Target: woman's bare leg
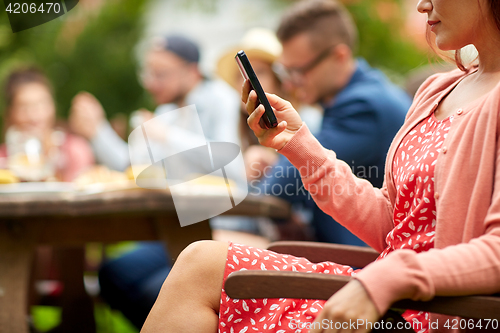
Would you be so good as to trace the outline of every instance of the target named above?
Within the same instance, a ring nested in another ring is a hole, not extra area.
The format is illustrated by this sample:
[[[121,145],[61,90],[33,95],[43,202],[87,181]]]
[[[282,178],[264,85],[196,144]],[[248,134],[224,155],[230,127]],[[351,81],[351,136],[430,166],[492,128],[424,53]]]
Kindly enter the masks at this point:
[[[220,298],[227,253],[229,244],[223,242],[205,241],[199,241],[190,245],[181,253],[163,285],[159,295],[141,331],[142,333],[173,332],[217,332],[218,326],[218,314],[220,303]]]

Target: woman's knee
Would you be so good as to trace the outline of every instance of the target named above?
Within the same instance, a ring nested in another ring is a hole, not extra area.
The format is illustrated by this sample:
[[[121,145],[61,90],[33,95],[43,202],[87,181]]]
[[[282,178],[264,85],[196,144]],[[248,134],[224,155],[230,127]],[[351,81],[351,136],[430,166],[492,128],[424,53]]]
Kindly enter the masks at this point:
[[[203,299],[209,300],[210,305],[214,308],[218,308],[220,300],[220,294],[222,287],[226,260],[228,249],[228,244],[224,242],[208,241],[198,241],[191,244],[182,251],[177,260],[171,273],[175,271],[176,281],[186,287],[190,286],[189,289],[194,288],[199,296],[204,295]]]
[[[228,248],[228,244],[224,242],[213,241],[209,240],[203,240],[194,242],[187,246],[181,253],[177,259],[176,264],[179,263],[190,265],[201,266],[208,266],[215,264],[221,264],[225,266],[225,262],[227,254]]]
[[[170,331],[186,331],[178,328],[179,324],[186,323],[192,326],[188,321],[193,315],[193,311],[198,311],[196,320],[200,321],[200,318],[206,318],[212,324],[216,325],[220,302],[220,298],[228,247],[227,243],[208,241],[200,241],[191,244],[181,252],[163,285],[157,300],[150,313],[143,329],[144,332],[156,332],[169,327]]]
[[[174,270],[181,274],[183,278],[185,278],[196,281],[204,281],[204,284],[211,282],[214,283],[222,282],[225,266],[228,249],[228,244],[224,242],[208,241],[198,241],[191,244],[182,251],[177,260],[174,266]]]

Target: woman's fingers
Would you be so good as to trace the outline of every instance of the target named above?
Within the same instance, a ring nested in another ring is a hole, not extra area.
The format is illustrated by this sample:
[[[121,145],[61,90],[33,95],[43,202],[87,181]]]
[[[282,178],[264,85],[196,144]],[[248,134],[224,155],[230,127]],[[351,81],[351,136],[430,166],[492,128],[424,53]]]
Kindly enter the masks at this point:
[[[287,126],[287,121],[282,121],[274,128],[269,129],[265,129],[261,128],[260,123],[260,119],[263,115],[265,111],[264,105],[259,105],[250,115],[247,120],[248,125],[252,129],[262,145],[276,149],[280,149],[284,144],[275,141],[275,137],[286,130]]]
[[[270,129],[264,130],[263,134],[262,135],[258,137],[260,143],[266,146],[272,145],[274,149],[281,149],[284,144],[278,147],[276,147],[277,142],[273,144],[275,137],[281,133],[286,130],[287,125],[287,121],[282,121],[275,127]]]
[[[242,89],[242,102],[246,104],[248,99],[249,94],[252,89],[251,85],[249,80],[245,79],[243,82]]]
[[[251,112],[249,112],[250,116],[248,117],[247,122],[249,126],[254,132],[257,137],[259,137],[265,130],[261,128],[259,122],[261,118],[265,111],[264,105],[260,105]]]
[[[312,329],[308,332],[313,333],[339,332],[344,333],[350,332],[363,333],[368,333],[370,325],[365,324],[368,322],[374,324],[380,317],[373,302],[361,283],[356,280],[352,280],[330,298],[324,305],[323,309],[312,325]]]
[[[309,331],[308,333],[321,333],[323,332],[323,328],[321,324],[325,318],[324,311],[321,311],[320,313],[313,323],[311,327],[312,327]]]
[[[274,94],[266,93],[267,98],[270,104],[273,108],[277,110],[281,110],[292,107],[290,102],[285,100]]]
[[[259,105],[259,101],[255,91],[251,90],[250,82],[246,79],[242,87],[242,98],[245,103],[245,108],[249,116],[247,120],[248,125],[252,129],[262,145],[279,150],[286,144],[299,129],[302,125],[302,121],[296,110],[292,107],[291,103],[273,94],[266,94],[277,118],[279,123],[277,127],[269,129],[265,129],[260,126],[261,118],[265,112],[264,105]]]
[[[250,114],[256,109],[259,104],[257,95],[254,90],[250,91],[248,98],[246,102],[246,109],[248,113],[249,114]]]

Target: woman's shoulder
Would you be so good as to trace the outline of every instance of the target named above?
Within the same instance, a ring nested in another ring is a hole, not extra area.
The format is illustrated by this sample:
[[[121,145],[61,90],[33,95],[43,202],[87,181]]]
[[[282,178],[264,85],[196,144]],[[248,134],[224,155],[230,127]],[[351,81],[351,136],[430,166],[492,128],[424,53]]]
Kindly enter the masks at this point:
[[[445,72],[439,72],[429,76],[420,86],[414,96],[412,105],[406,116],[406,121],[420,112],[418,110],[423,111],[427,110],[426,105],[430,105],[436,102],[443,91],[454,84],[476,68],[472,67],[464,71],[457,69]]]
[[[463,71],[457,68],[450,71],[436,73],[428,77],[421,85],[415,95],[415,99],[423,95],[443,90],[452,85],[457,81],[461,79],[472,71],[476,70],[476,67],[471,67],[465,71]]]

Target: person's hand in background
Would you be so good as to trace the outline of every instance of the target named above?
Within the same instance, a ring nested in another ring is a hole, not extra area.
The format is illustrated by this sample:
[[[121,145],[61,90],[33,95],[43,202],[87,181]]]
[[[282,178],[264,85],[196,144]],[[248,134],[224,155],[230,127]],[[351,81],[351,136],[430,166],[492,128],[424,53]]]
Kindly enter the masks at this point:
[[[247,175],[247,178],[249,181],[261,178],[268,169],[278,162],[278,155],[272,150],[268,148],[257,145],[251,145],[244,153],[244,158]]]
[[[69,126],[74,133],[82,136],[88,140],[92,140],[97,133],[99,127],[105,119],[105,112],[99,101],[91,94],[87,92],[82,92],[73,97],[69,120]]]
[[[148,140],[163,144],[167,144],[167,134],[169,131],[168,127],[166,123],[162,121],[155,121],[147,123]],[[130,124],[131,126],[131,130],[133,130],[147,122],[155,117],[154,113],[146,109],[142,108],[131,114]]]
[[[132,130],[140,126],[146,122],[154,118],[154,116],[153,112],[143,108],[140,109],[135,111],[131,113],[130,118],[130,122],[131,130]]]
[[[259,124],[260,119],[265,111],[263,104],[257,107],[257,94],[251,88],[249,80],[245,80],[242,89],[242,100],[246,105],[246,109],[249,115],[247,122],[250,128],[253,130],[261,145],[279,150],[285,146],[285,145],[299,129],[302,125],[302,121],[298,113],[288,101],[284,100],[277,96],[272,94],[266,94],[268,100],[273,109],[279,123],[277,127],[269,129],[263,129]]]

